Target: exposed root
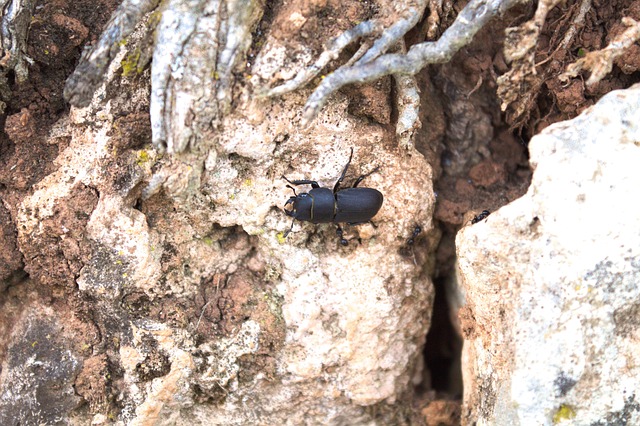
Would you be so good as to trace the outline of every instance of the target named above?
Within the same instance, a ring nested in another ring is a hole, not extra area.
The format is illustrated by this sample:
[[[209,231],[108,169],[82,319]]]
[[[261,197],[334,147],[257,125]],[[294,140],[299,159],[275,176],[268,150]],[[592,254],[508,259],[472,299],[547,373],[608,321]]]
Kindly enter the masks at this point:
[[[506,38],[504,52],[506,61],[511,63],[511,70],[497,79],[498,87],[497,93],[501,101],[501,108],[504,112],[511,106],[513,118],[521,117],[529,110],[536,97],[543,80],[537,75],[535,67],[535,55],[539,36],[549,11],[558,4],[561,0],[543,0],[539,3],[533,19],[518,27],[511,27],[506,30]]]
[[[366,52],[364,56],[355,63],[355,66],[366,64],[372,61],[388,51],[391,47],[396,45],[408,31],[416,25],[419,21],[426,5],[422,2],[420,10],[412,8],[408,10],[408,17],[400,20],[382,32],[379,38],[374,43],[372,47]]]
[[[471,0],[460,13],[450,28],[446,30],[438,41],[421,43],[411,47],[407,54],[385,54],[370,62],[358,61],[354,66],[342,66],[324,79],[308,100],[303,113],[303,125],[307,124],[314,118],[325,103],[330,95],[347,84],[369,82],[387,75],[404,74],[414,75],[427,65],[433,63],[441,63],[449,61],[458,50],[470,43],[474,35],[488,23],[490,19],[502,13],[511,7],[521,2],[521,0]]]
[[[513,128],[520,127],[528,120],[542,86],[549,78],[552,67],[540,72],[540,66],[553,59],[562,63],[566,52],[579,31],[584,25],[586,14],[591,8],[591,0],[582,0],[579,7],[566,15],[573,17],[561,41],[555,37],[551,39],[550,46],[557,46],[544,60],[536,62],[536,47],[548,13],[553,8],[561,2],[557,0],[542,0],[538,5],[534,18],[519,27],[507,29],[507,40],[505,44],[505,59],[511,63],[511,70],[498,78],[498,95],[501,100],[501,110],[508,111],[507,120]]]
[[[582,28],[584,24],[586,15],[591,8],[592,4],[592,0],[582,0],[579,10],[574,19],[571,25],[565,35],[561,44],[560,43],[560,48],[565,50],[569,47],[573,40],[577,32],[578,28]]]
[[[592,86],[604,78],[607,74],[611,72],[615,59],[619,57],[640,38],[640,23],[628,17],[622,18],[622,23],[629,28],[619,35],[608,45],[603,49],[596,51],[587,53],[585,57],[581,58],[574,63],[569,65],[566,72],[561,75],[560,79],[566,82],[572,77],[576,77],[582,70],[588,70],[592,72],[586,83],[587,86]]]
[[[156,8],[160,0],[125,0],[115,11],[97,43],[90,48],[84,51],[79,64],[68,79],[64,89],[64,97],[68,102],[77,107],[84,107],[88,106],[96,90],[103,82],[103,78],[109,65],[119,50],[121,41],[130,35],[144,15]]]
[[[379,31],[379,23],[375,20],[370,20],[361,23],[351,29],[346,31],[331,41],[329,46],[320,56],[314,64],[298,73],[296,77],[281,85],[260,94],[268,97],[281,95],[297,89],[305,85],[320,73],[329,62],[337,58],[339,55],[348,45],[362,37],[373,33]],[[359,58],[358,51],[355,56]]]
[[[6,1],[2,1],[1,26],[2,24],[2,36],[0,39],[0,73],[4,76],[10,70],[14,70],[17,82],[25,82],[28,77],[29,67],[34,61],[27,54],[27,43],[31,19],[36,2],[31,0],[22,0]],[[7,82],[1,81],[0,85],[5,86]],[[5,87],[1,87],[3,92],[9,89]]]
[[[560,60],[564,59],[565,52],[569,49],[579,29],[583,28],[587,12],[591,9],[591,4],[592,0],[583,0],[580,5],[578,12],[575,16],[564,35],[563,39],[561,43],[557,43],[557,39],[560,35],[559,33],[555,33],[551,40],[550,45],[553,46],[557,44],[556,49],[543,60],[535,64],[536,68],[553,59]],[[562,55],[560,58],[559,54]]]
[[[96,91],[104,82],[107,71],[123,43],[134,31],[138,25],[150,36],[155,28],[154,41],[144,48],[141,57],[152,58],[151,79],[150,113],[153,145],[161,152],[178,153],[195,146],[217,126],[223,116],[229,113],[233,96],[232,90],[234,79],[233,71],[250,46],[251,33],[262,14],[262,5],[256,0],[228,0],[224,2],[211,2],[207,0],[166,0],[159,6],[160,0],[124,0],[112,17],[97,43],[83,54],[79,65],[67,81],[63,96],[75,107],[85,107],[89,105]],[[142,26],[144,18],[157,7],[162,8]]]
[[[394,79],[396,83],[397,93],[396,101],[398,112],[398,117],[396,127],[396,135],[398,139],[398,145],[403,148],[409,150],[413,147],[413,137],[415,133],[421,126],[419,118],[420,98],[418,85],[414,76],[406,74],[395,74]],[[399,42],[401,47],[400,52],[406,54],[406,48],[403,41]]]
[[[436,38],[438,29],[440,25],[443,8],[442,0],[429,0],[429,10],[430,12],[427,18],[427,39],[432,40]]]

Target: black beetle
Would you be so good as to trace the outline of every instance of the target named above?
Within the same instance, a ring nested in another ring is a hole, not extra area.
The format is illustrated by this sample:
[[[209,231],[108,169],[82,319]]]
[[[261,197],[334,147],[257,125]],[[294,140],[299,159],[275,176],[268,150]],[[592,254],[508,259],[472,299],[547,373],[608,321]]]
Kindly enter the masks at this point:
[[[349,159],[332,190],[328,188],[320,187],[316,181],[304,179],[291,181],[284,176],[281,176],[289,183],[287,187],[293,190],[294,196],[290,197],[284,206],[285,213],[293,219],[291,227],[284,235],[285,238],[292,230],[295,220],[307,221],[314,223],[347,223],[351,225],[368,222],[376,215],[383,203],[383,195],[378,190],[370,188],[361,188],[357,186],[362,180],[379,169],[378,167],[369,173],[358,177],[351,188],[340,189],[340,185],[344,178],[353,156],[353,149],[352,147]],[[311,185],[312,189],[307,193],[297,194],[295,190],[291,185]],[[342,229],[338,226],[336,232],[342,245],[348,245],[347,240],[342,237]],[[288,205],[292,205],[291,209],[287,210]]]
[[[490,215],[490,212],[487,210],[483,210],[481,213],[476,216],[471,220],[471,224],[475,224],[479,222],[484,219]]]

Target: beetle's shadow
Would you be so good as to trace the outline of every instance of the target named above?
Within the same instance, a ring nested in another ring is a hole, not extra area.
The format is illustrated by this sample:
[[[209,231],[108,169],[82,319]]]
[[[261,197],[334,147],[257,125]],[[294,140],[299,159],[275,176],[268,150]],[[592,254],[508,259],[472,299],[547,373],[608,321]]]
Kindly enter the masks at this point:
[[[362,239],[357,231],[354,233],[354,226],[342,224],[343,233],[343,237],[348,241],[347,245],[342,245],[340,239],[336,234],[336,228],[335,224],[313,224],[307,228],[304,224],[296,232],[295,228],[292,233],[305,232],[307,237],[301,245],[313,251],[320,251],[328,249],[332,251],[349,252],[353,251],[358,246],[362,245]]]

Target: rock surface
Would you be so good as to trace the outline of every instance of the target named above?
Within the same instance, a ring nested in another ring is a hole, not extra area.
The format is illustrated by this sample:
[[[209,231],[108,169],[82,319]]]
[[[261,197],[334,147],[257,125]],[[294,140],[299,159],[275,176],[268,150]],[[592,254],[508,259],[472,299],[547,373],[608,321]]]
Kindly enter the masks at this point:
[[[464,228],[456,238],[466,306],[461,310],[462,328],[466,340],[463,359],[465,382],[463,424],[494,425],[568,424],[587,425],[640,424],[640,276],[640,217],[636,203],[640,179],[640,85],[630,89],[612,92],[575,119],[550,126],[531,140],[530,149],[534,172],[531,186],[525,196],[493,213],[484,221]]]
[[[339,95],[309,130],[298,126],[306,94],[300,93],[273,100],[257,99],[244,87],[233,112],[191,152],[165,157],[145,144],[143,125],[148,124],[149,88],[143,76],[121,81],[117,59],[108,73],[108,80],[88,108],[74,109],[54,127],[53,136],[65,141],[54,162],[55,168],[25,194],[14,213],[18,244],[25,253],[24,268],[32,277],[10,289],[18,312],[38,312],[11,316],[13,330],[33,329],[31,317],[54,317],[38,335],[56,331],[55,315],[39,304],[58,300],[59,308],[99,335],[87,341],[86,333],[68,333],[62,342],[49,343],[46,352],[25,351],[36,337],[12,333],[0,388],[3,404],[16,409],[0,413],[23,422],[47,422],[52,414],[71,424],[103,424],[115,420],[125,424],[286,424],[297,418],[318,424],[369,424],[376,418],[395,425],[412,416],[410,401],[413,379],[422,372],[421,358],[434,298],[427,265],[402,252],[416,224],[422,226],[422,244],[414,246],[411,254],[424,261],[435,241],[432,218],[435,201],[431,168],[419,152],[398,148],[386,127],[348,114],[349,100]],[[384,194],[384,205],[371,224],[345,227],[346,248],[339,244],[334,226],[297,222],[288,238],[283,237],[291,222],[281,209],[291,193],[282,177],[315,179],[331,188],[348,159],[351,147],[355,155],[344,185],[381,166],[359,186],[376,188]],[[50,374],[65,387],[57,398],[39,399],[44,393],[30,380],[34,363],[47,362],[50,351],[67,360]],[[266,54],[255,63],[255,73],[274,66]],[[21,393],[11,393],[15,378],[21,378]],[[115,84],[131,84],[125,90],[108,92]],[[28,291],[34,287],[35,301],[26,304]]]

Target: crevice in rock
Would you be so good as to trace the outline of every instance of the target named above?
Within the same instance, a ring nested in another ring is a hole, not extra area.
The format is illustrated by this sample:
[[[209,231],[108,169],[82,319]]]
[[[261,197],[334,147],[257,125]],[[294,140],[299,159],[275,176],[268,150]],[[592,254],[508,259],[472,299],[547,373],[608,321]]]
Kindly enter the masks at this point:
[[[430,389],[444,393],[456,399],[462,399],[462,388],[461,361],[462,339],[458,334],[451,320],[452,310],[447,300],[445,279],[441,277],[434,280],[435,296],[431,325],[427,337],[424,355],[426,368],[428,369],[430,378]]]
[[[446,160],[446,144],[439,149],[441,173],[434,184],[438,197],[435,214],[441,234],[440,241],[436,251],[434,278],[435,297],[430,330],[427,335],[424,356],[425,366],[424,391],[435,392],[435,399],[461,400],[463,389],[461,365],[462,338],[457,327],[458,306],[455,239],[458,231],[465,226],[481,226],[472,222],[484,209],[491,213],[523,195],[529,186],[531,173],[528,164],[527,146],[511,133],[497,130],[485,146],[479,145],[476,150],[467,150],[468,158],[461,157],[462,150],[457,152],[456,160],[465,167],[453,168]],[[477,162],[478,151],[482,152],[483,161]]]

